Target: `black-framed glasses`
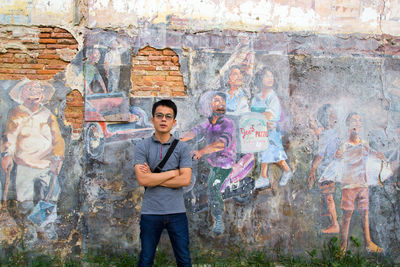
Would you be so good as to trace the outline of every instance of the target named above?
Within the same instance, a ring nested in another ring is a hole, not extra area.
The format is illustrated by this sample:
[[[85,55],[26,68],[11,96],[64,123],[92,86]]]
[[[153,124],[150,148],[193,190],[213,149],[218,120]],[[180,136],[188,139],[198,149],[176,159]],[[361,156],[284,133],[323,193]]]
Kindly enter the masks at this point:
[[[175,117],[171,114],[156,113],[154,116],[156,119],[161,120],[165,117],[166,120],[169,121],[173,120],[174,118]]]

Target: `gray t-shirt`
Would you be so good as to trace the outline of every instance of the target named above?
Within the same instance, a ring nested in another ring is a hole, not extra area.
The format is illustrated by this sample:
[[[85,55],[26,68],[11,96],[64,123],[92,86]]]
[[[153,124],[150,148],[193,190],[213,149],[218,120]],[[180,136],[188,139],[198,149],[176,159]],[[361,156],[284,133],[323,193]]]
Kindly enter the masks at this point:
[[[144,194],[143,199],[141,213],[146,214],[158,215],[179,213],[186,212],[183,196],[183,188],[168,188],[160,186],[156,186],[154,187],[147,187]],[[147,163],[152,171],[161,162],[174,139],[172,135],[168,142],[162,144],[153,136],[145,139],[137,144],[135,156],[135,165]],[[189,146],[180,140],[162,170],[163,171],[173,170],[183,168],[192,168],[192,159],[191,159]]]

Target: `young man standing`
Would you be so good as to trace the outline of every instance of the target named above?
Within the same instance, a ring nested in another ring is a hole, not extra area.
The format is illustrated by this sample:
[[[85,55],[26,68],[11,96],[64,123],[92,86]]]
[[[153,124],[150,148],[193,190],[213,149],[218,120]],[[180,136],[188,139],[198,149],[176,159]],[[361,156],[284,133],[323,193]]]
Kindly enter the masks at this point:
[[[143,198],[140,226],[141,250],[138,266],[141,267],[148,266],[152,266],[156,249],[163,229],[167,229],[175,255],[178,266],[191,266],[191,262],[189,250],[189,243],[188,222],[185,209],[183,195],[183,187],[190,185],[192,161],[188,145],[183,142],[178,142],[172,153],[160,172],[154,171],[159,164],[163,159],[175,138],[169,133],[176,122],[177,108],[174,102],[170,100],[162,100],[154,103],[152,110],[152,122],[156,131],[153,136],[145,139],[136,146],[135,165],[134,169],[138,183],[146,188]]]

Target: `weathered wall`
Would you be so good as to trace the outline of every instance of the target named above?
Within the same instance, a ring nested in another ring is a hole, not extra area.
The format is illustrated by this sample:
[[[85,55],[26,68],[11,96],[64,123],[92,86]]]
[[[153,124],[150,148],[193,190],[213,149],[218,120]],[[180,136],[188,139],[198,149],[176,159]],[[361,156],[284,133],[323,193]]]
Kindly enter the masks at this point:
[[[0,106],[2,167],[1,174],[3,209],[0,218],[3,246],[20,244],[22,240],[32,249],[48,248],[65,256],[95,250],[126,251],[139,250],[139,215],[143,190],[132,173],[136,142],[152,133],[150,113],[152,103],[161,97],[172,97],[178,106],[178,122],[173,133],[182,138],[196,126],[207,121],[212,92],[221,91],[227,94],[225,119],[233,122],[234,128],[226,132],[237,145],[236,162],[231,173],[232,184],[224,184],[219,193],[210,192],[210,164],[206,155],[194,163],[192,185],[186,189],[185,201],[188,211],[193,252],[201,254],[214,250],[217,254],[239,245],[249,249],[267,247],[295,255],[317,248],[334,236],[345,238],[339,232],[351,217],[348,238],[354,235],[363,245],[363,252],[373,249],[396,262],[400,260],[399,197],[398,193],[400,118],[399,6],[393,1],[270,1],[263,4],[257,1],[205,1],[201,2],[147,1],[56,1],[59,5],[38,1],[6,1],[0,16]],[[223,196],[222,216],[223,230],[212,228],[217,216],[210,211],[210,200],[219,195]],[[266,66],[273,78],[273,92],[267,100],[260,101],[262,74]],[[237,109],[229,94],[236,81],[246,108]],[[188,141],[194,152],[205,147],[210,136]],[[271,187],[255,188],[267,165]],[[371,240],[382,248],[382,252],[368,241],[368,233],[361,225],[368,220]],[[360,194],[352,216],[349,212],[355,191]],[[260,148],[253,144],[265,142],[265,124],[268,128],[269,142]],[[287,170],[294,175],[285,185],[282,179]],[[352,136],[364,141],[357,146],[349,145]],[[367,176],[368,181],[348,181]],[[327,228],[336,219],[339,226]],[[168,239],[162,238],[162,246],[168,246]],[[36,216],[43,211],[50,216]],[[314,168],[317,181],[313,186]]]

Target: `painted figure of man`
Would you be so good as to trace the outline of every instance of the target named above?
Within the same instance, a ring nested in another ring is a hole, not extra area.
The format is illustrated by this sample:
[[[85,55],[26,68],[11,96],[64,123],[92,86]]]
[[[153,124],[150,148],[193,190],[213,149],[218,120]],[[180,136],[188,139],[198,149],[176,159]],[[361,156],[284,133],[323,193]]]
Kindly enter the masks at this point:
[[[99,61],[101,57],[101,54],[98,48],[91,48],[86,51],[87,58],[86,62],[84,64],[84,74],[86,93],[88,94],[103,93],[107,93],[107,90],[104,82],[102,77],[97,68],[96,65]]]
[[[355,208],[356,203],[360,214],[363,228],[366,248],[368,251],[381,253],[380,252],[384,251],[371,240],[369,224],[369,196],[367,170],[367,162],[368,156],[372,154],[377,158],[383,160],[384,156],[381,152],[376,152],[369,147],[368,143],[360,138],[360,133],[363,128],[361,117],[356,113],[350,113],[346,119],[346,125],[348,130],[349,136],[348,140],[337,150],[335,157],[342,160],[342,178],[341,176],[342,190],[342,195],[341,206],[343,213],[342,221],[341,248],[344,252],[347,248],[347,244],[351,219]]]
[[[120,71],[121,66],[122,62],[121,57],[121,53],[119,49],[119,43],[117,39],[113,39],[111,43],[111,47],[109,51],[106,53],[104,61],[104,65],[108,82],[107,86],[108,92],[115,92],[119,91]]]
[[[335,181],[327,180],[322,177],[321,176],[323,172],[328,166],[334,162],[334,157],[336,152],[339,147],[339,138],[338,133],[335,127],[337,122],[337,115],[331,104],[325,104],[319,108],[317,114],[317,120],[322,129],[315,127],[314,130],[318,138],[318,149],[317,154],[314,158],[308,179],[308,184],[310,189],[312,188],[318,176],[321,180],[318,183],[322,196],[326,203],[331,225],[321,231],[324,233],[339,233],[340,230],[337,216],[335,203],[333,195],[335,191]]]
[[[57,201],[60,190],[58,184],[57,177],[60,171],[64,157],[65,143],[60,131],[56,117],[43,104],[50,100],[54,92],[54,88],[49,84],[34,81],[24,80],[18,84],[11,90],[9,94],[12,99],[20,104],[13,109],[9,114],[2,140],[1,148],[2,156],[1,165],[8,177],[15,163],[16,165],[16,177],[15,179],[17,199],[20,205],[20,210],[23,214],[29,212],[33,207],[33,203],[43,199]],[[5,188],[6,193],[9,188]]]
[[[198,135],[205,136],[208,144],[202,149],[192,152],[193,158],[199,159],[207,155],[210,166],[210,171],[208,179],[208,198],[212,217],[214,221],[213,230],[214,234],[222,234],[224,231],[224,226],[222,216],[224,209],[224,205],[220,190],[222,184],[231,172],[236,160],[236,145],[235,126],[232,120],[225,116],[225,107],[226,95],[221,92],[209,92],[202,96],[201,102],[208,108],[208,120],[194,128],[191,132],[185,134],[181,140],[190,140]]]
[[[145,139],[136,145],[135,164],[134,169],[138,183],[146,188],[143,198],[141,213],[140,229],[141,249],[138,267],[152,266],[156,249],[163,229],[167,229],[175,255],[178,266],[191,266],[191,262],[189,250],[189,242],[188,223],[183,195],[184,193],[182,187],[190,185],[192,161],[189,148],[187,144],[183,142],[178,143],[160,173],[154,171],[165,156],[175,138],[170,133],[172,128],[176,123],[177,108],[174,102],[170,100],[162,100],[155,103],[152,108],[152,122],[156,131],[153,136]]]
[[[234,65],[228,70],[227,85],[226,83],[227,88],[226,107],[226,114],[231,115],[239,115],[246,112],[250,111],[249,109],[247,93],[243,86],[244,85],[243,76],[241,70],[239,66]]]

